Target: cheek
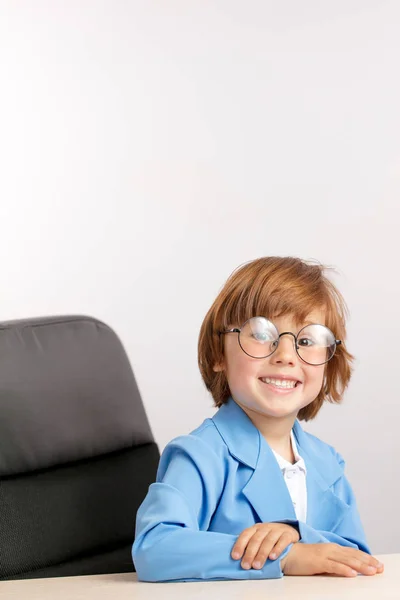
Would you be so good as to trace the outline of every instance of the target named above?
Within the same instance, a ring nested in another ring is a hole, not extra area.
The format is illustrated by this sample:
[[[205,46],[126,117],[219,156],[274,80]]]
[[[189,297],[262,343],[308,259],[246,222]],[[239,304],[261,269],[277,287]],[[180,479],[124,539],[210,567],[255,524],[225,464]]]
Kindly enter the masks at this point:
[[[260,366],[242,352],[241,354],[236,354],[235,356],[231,356],[227,365],[226,374],[228,379],[231,383],[239,386],[247,382],[249,378],[254,379],[257,375]]]
[[[319,392],[322,386],[324,378],[325,370],[324,366],[323,366],[311,369],[307,372],[307,383],[314,388]]]

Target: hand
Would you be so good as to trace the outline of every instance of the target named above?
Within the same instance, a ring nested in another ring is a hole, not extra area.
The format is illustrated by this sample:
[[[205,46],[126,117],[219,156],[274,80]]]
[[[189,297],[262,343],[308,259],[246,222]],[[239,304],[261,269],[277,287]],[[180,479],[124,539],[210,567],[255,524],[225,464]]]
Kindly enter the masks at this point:
[[[286,548],[291,543],[299,542],[299,534],[297,530],[289,525],[281,523],[259,523],[249,528],[244,530],[239,536],[232,549],[231,555],[233,559],[237,560],[242,558],[241,565],[243,569],[261,569],[264,565],[267,559],[275,560]]]
[[[364,552],[357,549],[342,546],[332,543],[306,544],[300,543],[292,546],[288,554],[281,560],[281,568],[285,575],[312,575],[325,573],[345,577],[354,577],[358,574],[371,575],[382,573],[384,569],[383,565],[375,558]]]

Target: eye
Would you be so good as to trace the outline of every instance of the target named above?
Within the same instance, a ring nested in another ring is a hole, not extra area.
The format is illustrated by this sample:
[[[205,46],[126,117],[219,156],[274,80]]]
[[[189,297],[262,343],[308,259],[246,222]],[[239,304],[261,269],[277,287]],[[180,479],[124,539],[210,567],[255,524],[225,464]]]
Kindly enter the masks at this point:
[[[298,340],[298,345],[304,347],[309,347],[314,345],[315,341],[309,338],[301,338],[299,339]]]
[[[255,340],[260,342],[264,342],[268,341],[268,334],[265,332],[254,332],[253,331],[252,336]]]

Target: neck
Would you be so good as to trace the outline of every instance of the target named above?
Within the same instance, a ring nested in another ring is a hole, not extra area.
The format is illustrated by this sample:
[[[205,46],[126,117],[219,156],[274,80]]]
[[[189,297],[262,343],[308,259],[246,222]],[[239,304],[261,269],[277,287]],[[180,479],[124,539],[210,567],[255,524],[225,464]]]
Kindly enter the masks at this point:
[[[291,462],[294,462],[294,456],[291,443],[290,435],[297,415],[288,415],[284,417],[271,417],[258,412],[243,406],[241,407],[266,440],[269,446],[279,454]]]

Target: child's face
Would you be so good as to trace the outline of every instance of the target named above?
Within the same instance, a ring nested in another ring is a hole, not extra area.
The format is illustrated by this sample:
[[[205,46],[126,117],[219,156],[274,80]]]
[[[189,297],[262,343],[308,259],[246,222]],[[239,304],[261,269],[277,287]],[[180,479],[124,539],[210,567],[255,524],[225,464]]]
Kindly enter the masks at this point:
[[[216,366],[215,371],[224,370],[227,378],[233,399],[247,412],[251,411],[269,417],[281,418],[290,417],[296,418],[299,411],[313,401],[319,395],[323,382],[325,365],[316,366],[307,364],[300,359],[296,352],[293,337],[288,335],[281,337],[277,348],[271,356],[262,359],[249,357],[239,346],[237,334],[224,335],[224,363]],[[279,332],[291,332],[297,335],[300,329],[307,323],[315,323],[324,324],[324,314],[320,311],[314,311],[308,315],[305,324],[296,323],[292,316],[288,315],[272,319]],[[261,380],[269,377],[278,380],[282,376],[286,376],[298,381],[296,387],[290,388],[278,387],[272,383],[267,383]]]

